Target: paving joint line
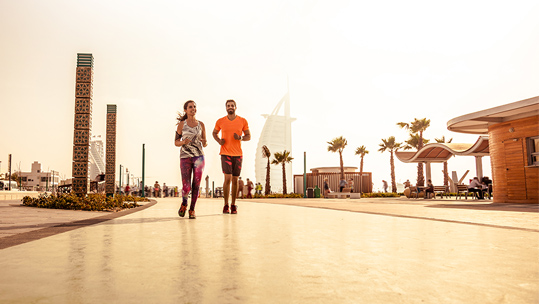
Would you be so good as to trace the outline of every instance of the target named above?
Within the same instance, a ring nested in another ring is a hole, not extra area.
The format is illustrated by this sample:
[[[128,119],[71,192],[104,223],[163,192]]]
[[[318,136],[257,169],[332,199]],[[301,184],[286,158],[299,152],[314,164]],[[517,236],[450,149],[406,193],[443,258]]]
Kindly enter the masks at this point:
[[[454,220],[440,219],[436,218],[396,214],[367,211],[357,210],[343,209],[320,206],[306,205],[284,204],[273,202],[259,202],[262,203],[292,206],[314,208],[341,211],[367,214],[376,215],[397,217],[404,218],[416,219],[436,221],[443,222],[461,224],[481,226],[489,227],[494,228],[507,229],[524,231],[531,232],[539,232],[539,229],[507,226],[491,224],[478,223],[462,221]]]

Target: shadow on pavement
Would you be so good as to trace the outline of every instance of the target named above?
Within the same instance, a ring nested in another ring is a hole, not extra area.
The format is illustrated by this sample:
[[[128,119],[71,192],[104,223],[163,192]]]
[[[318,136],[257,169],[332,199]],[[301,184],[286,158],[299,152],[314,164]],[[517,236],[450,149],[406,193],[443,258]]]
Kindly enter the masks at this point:
[[[103,216],[76,221],[74,222],[64,223],[50,227],[40,229],[0,238],[0,249],[3,249],[22,244],[50,236],[69,231],[79,228],[97,224],[113,219],[146,209],[158,203],[154,200],[151,202],[136,208],[128,209],[108,214]]]

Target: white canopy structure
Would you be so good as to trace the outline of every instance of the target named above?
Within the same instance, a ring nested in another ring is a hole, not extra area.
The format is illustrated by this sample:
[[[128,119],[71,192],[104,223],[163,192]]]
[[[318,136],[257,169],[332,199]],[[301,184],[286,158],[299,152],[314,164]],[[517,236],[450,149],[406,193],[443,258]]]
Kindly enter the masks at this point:
[[[476,161],[476,176],[480,178],[483,176],[482,167],[482,156],[489,156],[489,140],[488,136],[480,136],[475,143],[432,143],[426,144],[421,150],[414,152],[407,152],[399,151],[395,152],[395,156],[402,162],[407,163],[426,163],[426,179],[431,179],[431,172],[430,163],[441,163],[446,161],[454,155],[463,156],[474,156]]]

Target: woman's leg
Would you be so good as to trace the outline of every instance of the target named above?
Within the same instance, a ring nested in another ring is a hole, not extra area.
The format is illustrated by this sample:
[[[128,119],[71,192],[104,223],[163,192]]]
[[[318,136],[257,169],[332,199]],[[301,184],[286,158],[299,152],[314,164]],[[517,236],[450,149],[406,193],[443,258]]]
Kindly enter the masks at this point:
[[[192,158],[181,158],[180,161],[180,166],[182,178],[182,205],[188,206],[188,201],[187,203],[189,193],[191,190],[191,174],[193,169],[193,165]]]
[[[199,193],[200,183],[201,182],[205,164],[204,156],[197,156],[199,157],[195,157],[191,158],[193,162],[193,172],[194,174],[192,184],[192,191],[191,204],[189,210],[194,211],[195,207],[198,197]]]

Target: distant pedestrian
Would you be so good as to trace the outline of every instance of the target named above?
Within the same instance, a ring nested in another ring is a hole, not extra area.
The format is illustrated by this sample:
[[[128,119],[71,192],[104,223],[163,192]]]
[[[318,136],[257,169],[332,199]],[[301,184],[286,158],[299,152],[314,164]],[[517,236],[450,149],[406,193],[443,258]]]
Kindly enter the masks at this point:
[[[424,199],[430,198],[430,193],[433,193],[434,195],[434,187],[431,181],[431,179],[428,179],[427,182],[426,187],[424,189]]]
[[[383,190],[386,194],[388,191],[388,185],[387,181],[383,180],[382,179],[383,186]]]
[[[240,196],[243,200],[244,196],[244,190],[243,192],[244,187],[244,183],[241,177],[239,177],[238,180],[238,186],[237,197],[240,198]],[[240,195],[241,192],[241,197]]]
[[[187,209],[189,192],[191,192],[191,203],[189,207],[189,219],[196,219],[195,211],[195,207],[199,194],[200,184],[205,164],[203,148],[207,146],[206,133],[204,124],[195,118],[197,110],[195,101],[190,100],[185,102],[183,108],[185,113],[177,118],[179,122],[176,133],[175,145],[181,147],[180,152],[180,166],[182,178],[182,204],[178,212],[179,216],[184,217]]]
[[[406,182],[403,183],[405,184],[403,184],[405,188],[410,188],[411,186],[411,184],[409,180],[407,178]]]
[[[340,190],[340,192],[343,192],[343,190],[347,185],[346,181],[343,177],[343,179],[341,179],[339,184]]]
[[[145,196],[150,197],[151,197],[151,194],[150,187],[146,185],[144,187]]]
[[[157,180],[154,185],[154,195],[157,199],[158,196],[159,198],[160,186],[158,182]]]
[[[470,192],[474,193],[474,196],[481,200],[484,199],[482,188],[482,186],[477,177],[474,177],[473,180],[470,180],[470,184],[468,186],[468,192]]]
[[[353,193],[354,191],[354,183],[353,179],[349,179],[348,184],[349,189],[350,187],[350,192]]]
[[[163,191],[164,197],[168,197],[168,187],[165,182],[164,184],[163,182]]]
[[[227,116],[220,118],[216,123],[212,134],[214,138],[221,146],[220,152],[222,169],[224,174],[224,181],[223,185],[224,193],[224,202],[223,213],[228,213],[237,214],[237,207],[235,204],[238,187],[238,177],[240,176],[242,165],[242,156],[241,141],[249,141],[251,137],[247,120],[244,118],[236,115],[236,102],[232,99],[226,101],[225,105],[227,113]],[[228,199],[232,192],[230,211],[229,210]],[[218,137],[221,131],[221,138]]]
[[[252,191],[254,187],[253,185],[253,182],[248,179],[250,178],[247,178],[247,198],[252,198],[251,190]]]
[[[329,188],[328,178],[324,178],[323,188],[324,192],[324,197],[327,198],[327,196],[331,191],[330,186]]]

